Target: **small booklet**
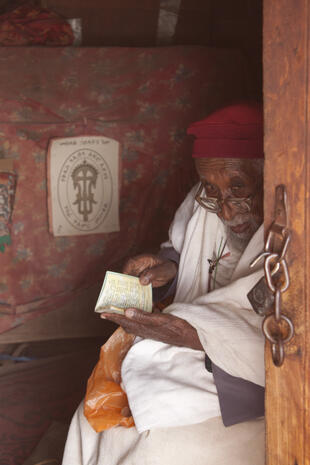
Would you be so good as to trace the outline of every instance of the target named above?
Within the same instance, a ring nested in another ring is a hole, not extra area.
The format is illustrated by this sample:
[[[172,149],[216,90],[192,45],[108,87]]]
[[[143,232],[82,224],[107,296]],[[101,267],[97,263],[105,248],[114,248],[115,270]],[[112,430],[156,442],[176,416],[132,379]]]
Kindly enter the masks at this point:
[[[140,284],[138,277],[109,271],[107,271],[101,291],[95,307],[95,312],[101,313],[104,312],[123,314],[125,308],[137,308],[148,312],[152,312],[152,288],[151,284],[145,286]]]

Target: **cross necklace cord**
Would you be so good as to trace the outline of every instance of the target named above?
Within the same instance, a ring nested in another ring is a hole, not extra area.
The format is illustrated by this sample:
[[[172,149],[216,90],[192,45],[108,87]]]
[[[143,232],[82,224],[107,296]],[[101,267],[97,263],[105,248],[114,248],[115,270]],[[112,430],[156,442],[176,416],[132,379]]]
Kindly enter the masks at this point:
[[[217,269],[218,265],[221,259],[222,259],[229,256],[231,252],[227,252],[227,253],[223,255],[223,253],[227,243],[227,239],[224,243],[222,248],[221,246],[222,246],[223,239],[222,237],[220,244],[218,252],[218,255],[214,258],[216,259],[208,259],[209,265],[209,273],[208,292],[212,291],[211,290],[211,280],[213,272],[215,272],[213,278],[213,283],[215,287]]]

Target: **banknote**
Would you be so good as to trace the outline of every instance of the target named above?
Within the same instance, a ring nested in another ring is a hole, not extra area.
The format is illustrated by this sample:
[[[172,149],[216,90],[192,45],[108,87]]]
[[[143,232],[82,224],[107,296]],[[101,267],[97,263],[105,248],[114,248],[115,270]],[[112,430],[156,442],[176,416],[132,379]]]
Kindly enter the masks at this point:
[[[95,308],[95,312],[102,313],[102,312],[119,313],[124,313],[124,309],[129,308],[136,308],[150,312],[152,311],[152,288],[151,284],[144,286],[139,283],[139,278],[132,276],[115,272],[107,271],[105,277]]]

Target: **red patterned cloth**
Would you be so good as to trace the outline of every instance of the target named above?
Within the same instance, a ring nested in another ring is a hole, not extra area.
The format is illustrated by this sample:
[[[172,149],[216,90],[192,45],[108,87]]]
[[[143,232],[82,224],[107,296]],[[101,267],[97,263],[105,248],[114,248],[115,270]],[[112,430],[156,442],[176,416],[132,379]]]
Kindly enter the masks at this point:
[[[0,48],[0,62],[7,66],[0,66],[0,156],[14,160],[14,170],[19,175],[12,221],[12,243],[1,256],[0,307],[0,332],[5,331],[45,312],[52,311],[67,302],[74,308],[81,305],[78,292],[102,282],[107,269],[118,270],[127,257],[146,251],[156,251],[160,243],[167,238],[167,230],[175,211],[194,181],[191,153],[191,138],[186,135],[186,129],[192,121],[196,121],[233,98],[246,98],[247,81],[243,59],[238,52],[197,47],[123,48],[79,48],[72,47],[56,48]],[[54,137],[77,136],[82,135],[99,135],[116,139],[121,145],[120,232],[82,236],[54,237],[48,231],[46,172],[46,155],[49,140]]]
[[[0,15],[0,46],[7,46],[36,45],[47,45],[52,46],[63,45],[72,45],[74,40],[73,32],[71,27],[67,21],[59,15],[49,10],[35,6],[32,2],[24,2],[6,14]]]

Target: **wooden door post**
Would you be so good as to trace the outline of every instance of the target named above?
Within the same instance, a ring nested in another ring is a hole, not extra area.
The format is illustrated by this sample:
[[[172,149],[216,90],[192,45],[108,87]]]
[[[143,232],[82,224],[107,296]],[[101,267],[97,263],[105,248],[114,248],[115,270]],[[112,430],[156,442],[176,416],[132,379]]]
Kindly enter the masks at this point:
[[[273,219],[275,187],[279,184],[285,184],[288,194],[289,216],[289,226],[292,232],[292,238],[288,251],[288,263],[291,281],[288,291],[283,294],[283,313],[293,320],[295,328],[295,336],[285,349],[286,355],[284,363],[280,368],[275,367],[271,359],[269,342],[266,346],[266,387],[267,465],[310,465],[310,419],[309,408],[310,386],[310,310],[309,306],[310,286],[310,117],[309,87],[310,83],[309,20],[310,0],[264,0],[263,53],[265,124],[265,230],[269,227]]]

